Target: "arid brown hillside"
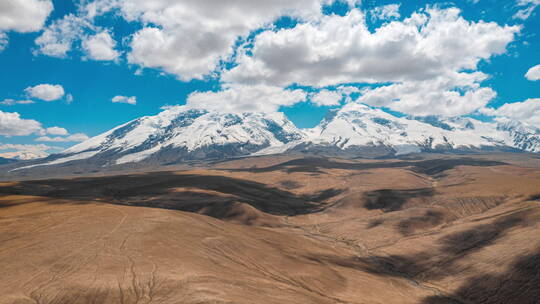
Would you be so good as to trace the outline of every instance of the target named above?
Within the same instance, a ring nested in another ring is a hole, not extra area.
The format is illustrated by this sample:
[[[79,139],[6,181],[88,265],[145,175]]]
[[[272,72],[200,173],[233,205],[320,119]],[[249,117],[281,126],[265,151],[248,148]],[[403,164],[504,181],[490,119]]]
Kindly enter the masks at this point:
[[[123,303],[417,303],[421,304],[472,303],[539,303],[540,292],[540,159],[527,155],[501,154],[485,156],[431,156],[425,159],[351,160],[325,158],[261,157],[218,163],[197,170],[136,173],[112,176],[9,182],[0,183],[0,304]]]

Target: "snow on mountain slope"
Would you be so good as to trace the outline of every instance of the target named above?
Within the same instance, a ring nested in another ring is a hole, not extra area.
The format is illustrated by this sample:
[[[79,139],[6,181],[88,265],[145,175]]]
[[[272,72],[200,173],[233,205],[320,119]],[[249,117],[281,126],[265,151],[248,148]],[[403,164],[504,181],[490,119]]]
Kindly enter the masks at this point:
[[[488,123],[469,118],[457,118],[419,117],[400,118],[387,113],[379,109],[375,109],[362,104],[350,103],[339,110],[333,111],[322,121],[320,125],[308,131],[310,143],[319,146],[333,146],[343,150],[357,146],[383,146],[392,148],[399,153],[403,149],[414,151],[413,146],[425,151],[434,150],[475,150],[489,147],[496,148],[515,148],[520,149],[527,147],[526,151],[537,152],[539,147],[537,142],[525,146],[516,144],[516,138],[525,134],[534,137],[530,132],[528,133],[521,129],[519,135],[508,131],[508,128],[502,128],[496,123]]]
[[[435,125],[440,124],[444,125],[449,131],[464,130],[481,135],[481,137],[486,138],[495,143],[501,145],[514,148],[523,151],[536,153],[540,152],[540,130],[536,127],[524,124],[517,121],[512,121],[505,119],[499,119],[494,122],[482,122],[471,118],[463,117],[444,118],[436,117],[417,117],[413,118],[422,121],[430,121],[429,123],[436,121]]]
[[[35,167],[44,166],[57,165],[62,164],[73,161],[90,158],[98,153],[98,151],[86,151],[88,152],[83,152],[64,157],[58,158],[54,160],[45,162],[46,163],[38,163],[17,168],[10,170],[10,172],[15,171],[26,169],[30,169]]]
[[[304,134],[299,130],[281,113],[245,113],[239,114],[210,112],[205,110],[194,109],[183,106],[177,106],[168,109],[154,116],[148,116],[136,119],[72,147],[62,152],[59,158],[45,163],[32,165],[25,168],[63,163],[67,161],[100,158],[104,165],[121,164],[143,161],[160,153],[165,154],[167,159],[173,162],[182,160],[216,158],[221,158],[248,155],[270,146],[277,147],[304,139]]]
[[[540,153],[540,130],[534,127],[521,123],[514,121],[503,120],[497,123],[497,130],[504,133],[508,136],[506,143],[520,150],[531,152]]]
[[[107,166],[130,164],[141,162],[158,165],[194,160],[220,159],[243,156],[284,153],[297,151],[334,154],[343,152],[354,157],[365,156],[370,153],[376,156],[436,151],[479,151],[492,150],[540,152],[540,131],[536,128],[513,121],[484,122],[466,117],[449,118],[435,117],[397,117],[381,110],[357,103],[350,103],[337,110],[331,111],[316,128],[300,130],[281,113],[221,113],[182,106],[171,107],[155,116],[141,117],[72,147],[59,154],[28,164],[17,170],[49,165],[75,164],[91,170]]]
[[[31,160],[43,158],[47,157],[49,154],[43,151],[13,151],[11,152],[6,152],[0,153],[0,158],[2,158],[11,159],[15,161],[22,160]]]

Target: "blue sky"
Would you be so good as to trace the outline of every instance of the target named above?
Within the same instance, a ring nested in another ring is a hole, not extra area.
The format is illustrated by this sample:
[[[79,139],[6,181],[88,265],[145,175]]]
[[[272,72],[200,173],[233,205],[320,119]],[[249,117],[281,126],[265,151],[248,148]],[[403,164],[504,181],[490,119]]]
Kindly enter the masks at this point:
[[[163,106],[188,104],[212,109],[282,111],[299,127],[313,127],[331,109],[349,102],[362,102],[405,115],[468,115],[487,120],[508,117],[540,127],[540,121],[530,113],[540,113],[540,88],[534,67],[540,63],[539,0],[418,1],[336,1],[302,0],[289,5],[289,1],[261,1],[258,9],[244,0],[222,1],[219,7],[205,6],[207,1],[187,1],[175,7],[164,1],[118,0],[74,1],[54,0],[15,0],[11,8],[0,3],[0,17],[6,15],[11,22],[0,23],[0,68],[0,156],[13,156],[20,152],[52,153],[138,117],[157,114]],[[327,48],[309,36],[329,35],[326,39],[337,44]],[[403,38],[403,32],[412,28],[421,31],[424,26],[431,31]],[[415,14],[426,18],[421,25],[413,26],[410,21]],[[403,51],[425,42],[422,57],[415,51]],[[32,8],[17,5],[18,1],[37,2]],[[388,72],[375,71],[388,63]],[[318,58],[307,66],[304,58]],[[460,9],[457,16],[452,14],[454,8]],[[363,32],[360,23],[364,23],[367,31]],[[515,107],[500,107],[515,103]]]

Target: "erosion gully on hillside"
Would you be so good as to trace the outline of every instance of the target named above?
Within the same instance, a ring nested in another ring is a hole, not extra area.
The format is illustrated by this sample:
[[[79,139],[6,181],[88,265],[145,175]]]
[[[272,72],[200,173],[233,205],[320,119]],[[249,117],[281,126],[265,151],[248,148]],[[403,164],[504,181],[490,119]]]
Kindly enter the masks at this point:
[[[221,162],[203,168],[186,171],[135,173],[124,175],[0,183],[0,266],[4,271],[0,284],[0,303],[398,303],[538,303],[540,294],[540,159],[522,156],[518,160],[510,154],[493,156],[460,156],[411,160],[346,160],[342,159],[268,156]]]

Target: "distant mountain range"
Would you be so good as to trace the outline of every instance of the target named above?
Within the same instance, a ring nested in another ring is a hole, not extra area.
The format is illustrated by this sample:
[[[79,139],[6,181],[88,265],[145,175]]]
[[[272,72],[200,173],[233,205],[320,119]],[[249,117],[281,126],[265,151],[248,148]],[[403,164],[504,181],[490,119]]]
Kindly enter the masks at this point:
[[[308,137],[306,144],[323,148],[331,147],[336,150],[349,151],[354,155],[356,150],[376,147],[384,150],[391,155],[396,155],[420,152],[469,152],[492,151],[509,151],[540,152],[540,130],[520,123],[507,121],[503,123],[491,122],[483,122],[475,119],[463,117],[446,118],[433,116],[423,117],[406,117],[400,118],[378,109],[371,108],[365,105],[351,103],[339,110],[333,111],[316,127],[307,131]]]
[[[540,129],[514,121],[496,122],[483,122],[472,118],[412,117],[398,117],[362,104],[350,103],[338,110],[331,111],[317,127],[310,129],[299,129],[281,113],[259,113],[225,114],[182,106],[172,107],[154,116],[148,116],[136,119],[72,147],[62,152],[37,161],[26,162],[14,171],[44,166],[62,166],[76,164],[98,168],[131,164],[163,165],[189,161],[219,159],[256,155],[287,153],[312,153],[353,157],[391,156],[422,152],[476,152],[489,151],[540,152]]]
[[[8,164],[13,163],[19,161],[16,159],[0,157],[0,165]]]

